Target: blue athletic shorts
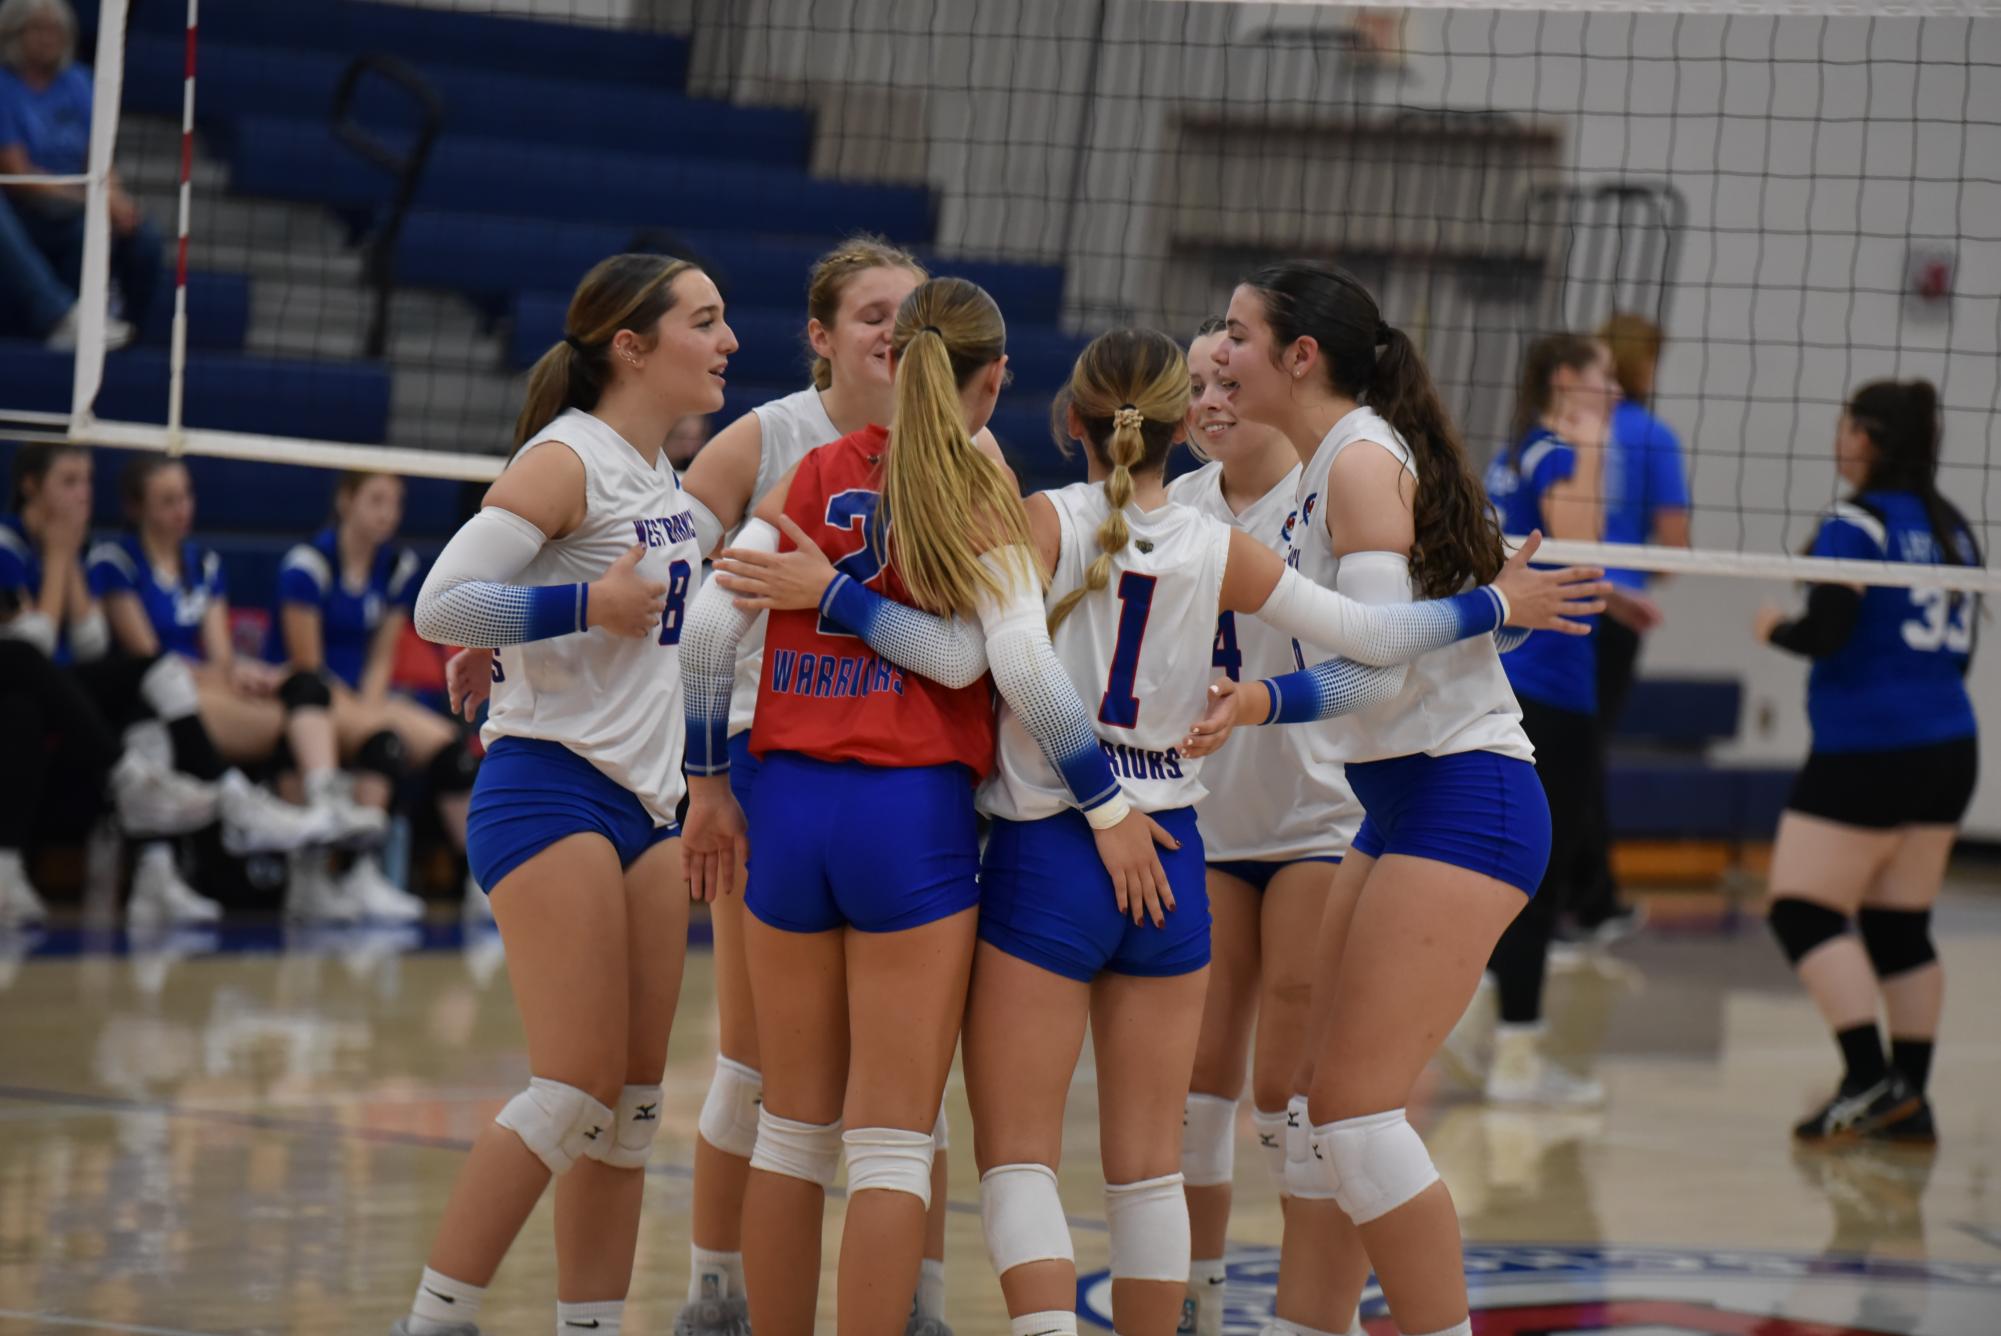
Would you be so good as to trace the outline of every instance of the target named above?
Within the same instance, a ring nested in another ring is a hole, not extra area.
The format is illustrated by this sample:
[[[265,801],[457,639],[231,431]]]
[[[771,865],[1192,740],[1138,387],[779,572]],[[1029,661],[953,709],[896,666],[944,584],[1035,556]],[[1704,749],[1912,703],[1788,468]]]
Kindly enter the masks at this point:
[[[1258,893],[1264,893],[1277,873],[1286,868],[1300,863],[1313,863],[1339,865],[1342,860],[1337,856],[1309,856],[1301,858],[1277,860],[1224,860],[1207,863],[1209,868],[1246,882]]]
[[[1418,754],[1346,766],[1347,779],[1367,814],[1351,845],[1351,851],[1377,859],[1387,853],[1427,858],[1501,880],[1533,896],[1543,876],[1549,858],[1551,830],[1547,800],[1532,763],[1484,750],[1440,756]]]
[[[731,790],[740,807],[747,815],[750,809],[756,780],[762,769],[762,763],[750,750],[750,732],[746,730],[730,736],[727,743],[730,762],[729,778]]]
[[[1118,908],[1112,883],[1099,858],[1089,823],[1074,809],[1031,822],[994,820],[982,863],[980,937],[1004,952],[1065,977],[1087,982],[1104,973],[1154,977],[1188,974],[1210,963],[1210,923],[1202,844],[1192,807],[1151,813],[1156,822],[1181,841],[1181,849],[1157,849],[1178,906],[1166,915],[1166,927],[1156,928],[1149,918],[1137,925]]]
[[[747,811],[750,851],[745,907],[764,924],[786,931],[813,934],[846,925],[867,933],[913,929],[971,908],[979,902],[977,825],[972,772],[957,764],[901,768],[819,760],[791,752],[772,752],[763,759]]]
[[[488,749],[472,790],[467,826],[467,856],[476,882],[489,893],[513,870],[559,840],[581,832],[603,835],[616,852],[622,867],[629,867],[650,848],[680,834],[679,824],[658,825],[638,798],[560,742],[503,736]]]

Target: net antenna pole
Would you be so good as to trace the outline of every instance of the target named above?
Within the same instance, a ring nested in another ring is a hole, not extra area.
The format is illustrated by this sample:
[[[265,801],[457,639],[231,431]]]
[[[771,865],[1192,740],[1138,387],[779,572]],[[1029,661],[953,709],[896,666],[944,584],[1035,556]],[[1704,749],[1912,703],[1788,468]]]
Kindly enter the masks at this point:
[[[171,329],[167,417],[168,455],[179,455],[183,446],[183,413],[187,344],[187,291],[191,198],[191,177],[194,154],[194,114],[199,0],[188,0],[178,195],[178,206],[174,309]]]
[[[93,419],[95,400],[102,384],[106,347],[109,288],[109,234],[108,201],[121,102],[128,0],[104,0],[100,8],[87,169],[84,245],[80,280],[77,338],[69,428],[71,437],[87,436]]]

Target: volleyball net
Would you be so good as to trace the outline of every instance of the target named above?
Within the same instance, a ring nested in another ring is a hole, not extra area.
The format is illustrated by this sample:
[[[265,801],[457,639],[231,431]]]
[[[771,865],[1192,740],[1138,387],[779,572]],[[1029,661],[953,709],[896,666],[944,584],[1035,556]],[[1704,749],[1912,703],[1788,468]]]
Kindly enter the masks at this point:
[[[727,408],[708,428],[805,382],[804,287],[812,258],[847,233],[874,231],[988,287],[1009,319],[1013,380],[992,425],[1027,486],[1078,477],[1048,442],[1048,402],[1092,333],[1129,322],[1190,336],[1250,270],[1273,258],[1320,257],[1352,269],[1418,344],[1479,461],[1507,445],[1524,346],[1541,333],[1599,331],[1616,314],[1661,332],[1651,411],[1675,432],[1693,522],[1690,550],[1551,545],[1557,554],[1644,569],[2001,590],[2001,570],[1827,563],[1797,555],[1843,488],[1832,459],[1835,425],[1850,391],[1871,379],[1924,377],[1937,384],[1944,422],[1940,483],[1990,555],[2001,538],[1994,436],[2001,395],[2001,21],[1993,4],[1707,0],[1373,6],[1172,0],[285,0],[79,0],[79,57],[96,79],[74,350],[13,319],[0,344],[0,436],[471,481],[493,476],[508,446],[526,367],[560,335],[570,288],[603,255],[640,248],[696,257],[719,279],[740,341]],[[164,277],[143,306],[130,270],[131,218],[123,199],[163,238]]]

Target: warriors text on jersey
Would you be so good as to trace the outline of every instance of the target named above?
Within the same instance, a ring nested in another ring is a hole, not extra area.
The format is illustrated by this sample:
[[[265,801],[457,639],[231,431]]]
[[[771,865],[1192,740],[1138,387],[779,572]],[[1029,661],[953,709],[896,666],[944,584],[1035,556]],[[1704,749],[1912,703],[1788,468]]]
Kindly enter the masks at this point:
[[[637,450],[598,418],[574,408],[564,413],[522,447],[521,454],[557,441],[577,454],[585,469],[586,515],[574,532],[547,543],[517,581],[525,586],[594,581],[636,543],[646,546],[635,574],[668,587],[659,633],[636,638],[616,636],[603,628],[504,647],[497,651],[489,717],[482,736],[489,745],[504,735],[562,743],[642,801],[658,825],[672,823],[684,789],[681,765],[684,739],[678,642],[702,558],[687,501],[664,453],[650,467]]]
[[[983,777],[993,764],[994,724],[990,681],[984,677],[965,688],[948,688],[884,660],[857,637],[825,621],[815,610],[770,611],[751,744],[753,755],[790,751],[829,761],[852,760],[882,767],[914,767],[958,762]],[[885,560],[889,536],[880,510],[881,460],[889,433],[872,425],[807,453],[793,477],[783,509],[813,540],[841,572],[887,598],[908,604],[912,600],[893,563]]]

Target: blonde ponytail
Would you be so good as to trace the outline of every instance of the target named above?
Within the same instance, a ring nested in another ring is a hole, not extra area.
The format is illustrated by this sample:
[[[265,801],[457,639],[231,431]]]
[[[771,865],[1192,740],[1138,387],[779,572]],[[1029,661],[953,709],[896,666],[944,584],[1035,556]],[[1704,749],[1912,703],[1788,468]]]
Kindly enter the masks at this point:
[[[961,279],[933,279],[917,287],[899,309],[892,343],[897,355],[895,414],[884,468],[883,507],[889,520],[881,529],[892,559],[916,606],[940,614],[973,614],[982,594],[1002,593],[1000,580],[980,558],[990,550],[1032,545],[1022,501],[995,463],[971,444],[959,390],[1005,354],[1005,326],[991,297],[976,285]]]
[[[1108,588],[1115,557],[1125,549],[1131,536],[1124,512],[1134,496],[1136,474],[1159,474],[1188,414],[1191,384],[1186,359],[1178,344],[1159,331],[1128,328],[1112,330],[1093,340],[1079,356],[1063,395],[1097,458],[1110,471],[1102,484],[1109,513],[1098,529],[1099,552],[1086,571],[1084,584],[1064,595],[1050,613],[1048,625],[1053,632],[1085,596]]]

